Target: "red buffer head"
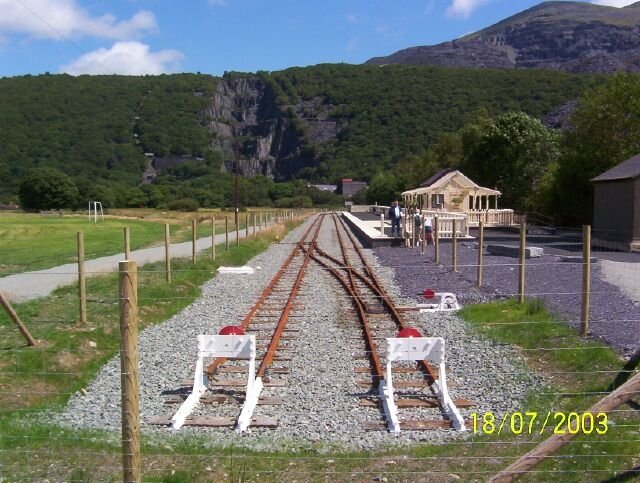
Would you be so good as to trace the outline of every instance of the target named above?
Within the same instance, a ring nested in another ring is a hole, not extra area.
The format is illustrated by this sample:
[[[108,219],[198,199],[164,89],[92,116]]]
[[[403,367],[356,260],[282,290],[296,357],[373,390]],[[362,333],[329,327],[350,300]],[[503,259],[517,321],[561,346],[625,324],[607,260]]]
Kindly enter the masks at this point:
[[[219,335],[243,335],[245,334],[243,329],[239,326],[233,326],[229,325],[224,327],[219,331]]]
[[[430,300],[435,298],[435,291],[431,289],[425,289],[422,294],[424,298]]]
[[[422,337],[422,336],[418,330],[414,328],[403,328],[398,332],[397,337],[400,338],[418,338]]]

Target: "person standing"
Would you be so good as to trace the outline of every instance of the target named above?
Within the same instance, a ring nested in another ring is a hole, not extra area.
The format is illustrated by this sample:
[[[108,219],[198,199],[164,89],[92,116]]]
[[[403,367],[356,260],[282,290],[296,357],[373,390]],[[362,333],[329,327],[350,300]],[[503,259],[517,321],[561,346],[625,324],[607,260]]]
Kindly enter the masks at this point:
[[[421,233],[423,220],[422,210],[417,207],[414,217],[414,234],[413,238],[414,242],[414,246],[420,246],[421,240],[423,238]]]
[[[393,237],[395,232],[395,237],[400,237],[401,235],[400,229],[401,225],[401,221],[402,213],[401,209],[397,201],[393,201],[392,205],[388,211],[388,217],[391,221],[391,236]]]
[[[432,219],[426,216],[425,221],[425,229],[424,227],[425,232],[424,237],[425,235],[425,242],[429,245],[433,245],[434,241],[433,240],[433,236]]]

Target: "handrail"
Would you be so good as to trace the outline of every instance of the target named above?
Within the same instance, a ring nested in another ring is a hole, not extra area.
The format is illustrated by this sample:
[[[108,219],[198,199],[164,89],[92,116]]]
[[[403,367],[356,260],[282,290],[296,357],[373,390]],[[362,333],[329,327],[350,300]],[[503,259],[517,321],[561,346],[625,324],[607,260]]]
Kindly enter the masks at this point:
[[[523,215],[525,216],[528,223],[541,226],[546,226],[551,227],[555,226],[554,217],[547,215],[534,211],[532,212],[525,212]]]

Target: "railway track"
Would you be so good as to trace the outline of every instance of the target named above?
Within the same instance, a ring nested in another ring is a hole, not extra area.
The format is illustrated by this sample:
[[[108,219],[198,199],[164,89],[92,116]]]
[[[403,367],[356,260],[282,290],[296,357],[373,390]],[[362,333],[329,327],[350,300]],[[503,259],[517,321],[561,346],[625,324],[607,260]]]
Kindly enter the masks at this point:
[[[312,254],[312,258],[330,272],[351,297],[354,313],[359,323],[360,336],[353,339],[364,341],[363,351],[355,353],[356,358],[367,365],[360,364],[355,370],[363,376],[355,382],[358,387],[367,390],[367,395],[360,400],[360,407],[383,411],[386,420],[372,420],[366,424],[367,429],[382,430],[390,428],[389,413],[381,396],[380,386],[386,379],[387,339],[396,337],[400,333],[409,333],[413,330],[404,315],[410,308],[396,306],[376,276],[358,244],[342,219],[334,215],[332,220],[335,227],[335,242],[327,248],[316,247],[317,254]],[[394,386],[397,390],[395,402],[400,413],[398,417],[404,429],[413,430],[452,428],[454,422],[447,414],[449,410],[441,405],[436,391],[431,390],[433,386],[438,386],[439,372],[426,360],[415,361],[406,361],[395,365],[392,369]],[[469,400],[455,400],[455,407],[468,407],[474,405]],[[416,336],[428,335],[412,332]]]
[[[208,360],[205,372],[208,378],[207,391],[198,398],[200,403],[178,426],[173,418],[174,427],[183,425],[217,427],[235,427],[239,432],[248,426],[277,428],[277,418],[252,416],[254,406],[282,405],[282,397],[261,395],[264,386],[271,394],[286,386],[291,358],[287,353],[296,347],[297,322],[304,314],[305,306],[300,301],[301,288],[309,266],[314,263],[323,268],[338,282],[351,306],[349,312],[355,335],[347,343],[361,344],[354,355],[357,360],[355,390],[360,396],[360,406],[373,414],[364,428],[372,430],[383,430],[391,426],[389,411],[379,394],[386,378],[386,339],[410,327],[403,314],[407,309],[395,305],[376,276],[355,239],[336,214],[321,214],[315,218],[295,245],[289,256],[254,304],[237,326],[239,333],[255,336],[256,393],[253,405],[249,403],[249,390],[245,394],[247,366],[246,360],[218,357]],[[447,407],[443,407],[436,396],[440,374],[426,361],[396,363],[392,369],[397,398],[397,408],[403,429],[416,430],[453,427]],[[168,400],[170,404],[181,403],[194,381],[185,381],[183,390]],[[322,229],[331,231],[331,242],[318,242],[319,235]],[[155,424],[171,424],[171,417],[156,417],[151,422]],[[248,410],[251,414],[244,426],[239,422]],[[468,401],[458,400],[457,406],[471,405]]]

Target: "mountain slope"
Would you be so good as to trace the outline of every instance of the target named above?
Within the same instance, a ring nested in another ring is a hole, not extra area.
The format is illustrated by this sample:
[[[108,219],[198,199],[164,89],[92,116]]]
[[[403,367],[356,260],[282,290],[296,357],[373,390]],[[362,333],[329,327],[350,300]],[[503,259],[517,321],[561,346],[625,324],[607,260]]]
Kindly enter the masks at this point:
[[[72,176],[84,197],[107,200],[106,192],[112,192],[114,203],[126,202],[136,207],[142,196],[133,196],[145,175],[144,192],[163,199],[193,197],[193,192],[180,188],[200,177],[231,184],[235,146],[239,144],[239,173],[247,177],[262,175],[281,181],[296,179],[333,183],[343,176],[369,180],[381,171],[393,171],[401,161],[423,154],[440,134],[460,129],[473,111],[484,108],[491,116],[518,109],[540,118],[579,95],[594,77],[541,70],[522,71],[458,69],[422,66],[385,66],[328,64],[261,74],[230,74],[221,78],[190,74],[136,77],[44,75],[0,79],[0,203],[14,200],[21,179],[31,167],[54,167]],[[205,206],[221,191],[217,185],[202,182],[197,195]]]
[[[369,180],[380,171],[392,172],[399,162],[413,155],[420,156],[436,139],[440,133],[456,131],[462,127],[474,111],[485,109],[492,117],[510,111],[523,111],[537,118],[550,113],[570,100],[576,99],[593,78],[588,76],[541,70],[485,70],[393,65],[385,66],[356,66],[329,64],[306,68],[293,68],[271,74],[283,91],[280,101],[291,106],[309,139],[315,125],[326,117],[336,122],[337,131],[334,139],[307,144],[314,152],[314,164],[300,170],[297,175],[323,182],[332,182],[341,177]]]
[[[421,46],[404,49],[388,56],[372,58],[365,63],[371,64],[422,64],[463,67],[518,68],[541,68],[580,72],[640,71],[640,1],[621,9],[581,2],[555,1],[543,3],[506,19],[480,31],[452,41],[430,46]]]

